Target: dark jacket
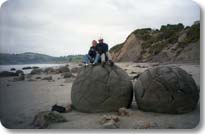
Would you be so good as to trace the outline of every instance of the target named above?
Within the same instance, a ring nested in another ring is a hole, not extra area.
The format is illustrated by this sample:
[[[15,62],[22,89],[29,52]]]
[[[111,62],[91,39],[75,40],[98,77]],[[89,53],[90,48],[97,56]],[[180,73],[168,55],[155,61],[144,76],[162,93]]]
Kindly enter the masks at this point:
[[[98,43],[96,47],[96,51],[100,54],[108,52],[108,44],[104,43]]]
[[[88,56],[89,54],[91,58],[95,58],[96,56],[96,47],[91,46],[89,51],[88,54]]]

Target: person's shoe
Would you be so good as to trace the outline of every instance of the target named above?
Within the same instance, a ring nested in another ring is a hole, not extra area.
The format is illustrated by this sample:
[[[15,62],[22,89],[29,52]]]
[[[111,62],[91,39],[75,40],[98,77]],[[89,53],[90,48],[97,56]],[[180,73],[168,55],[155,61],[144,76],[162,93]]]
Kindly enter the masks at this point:
[[[84,64],[85,69],[89,64],[85,63],[87,64]]]
[[[92,63],[92,66],[96,66],[96,63]]]
[[[111,66],[115,65],[113,64],[115,63],[111,60],[109,60],[110,67]]]
[[[84,65],[85,67],[89,65],[90,64],[86,63]]]

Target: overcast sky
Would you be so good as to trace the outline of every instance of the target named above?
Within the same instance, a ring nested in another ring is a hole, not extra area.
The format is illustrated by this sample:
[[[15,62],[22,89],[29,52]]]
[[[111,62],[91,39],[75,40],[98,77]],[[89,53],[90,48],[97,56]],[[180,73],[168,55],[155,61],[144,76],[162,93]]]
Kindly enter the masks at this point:
[[[113,46],[124,41],[129,34],[136,29],[148,27],[155,28],[160,28],[160,25],[182,23],[185,25],[192,25],[193,22],[200,19],[200,12],[197,4],[190,0],[8,0],[0,7],[0,53],[12,53],[35,52],[47,54],[54,56],[62,56],[72,54],[86,54],[93,39],[98,39],[101,35],[110,46]]]

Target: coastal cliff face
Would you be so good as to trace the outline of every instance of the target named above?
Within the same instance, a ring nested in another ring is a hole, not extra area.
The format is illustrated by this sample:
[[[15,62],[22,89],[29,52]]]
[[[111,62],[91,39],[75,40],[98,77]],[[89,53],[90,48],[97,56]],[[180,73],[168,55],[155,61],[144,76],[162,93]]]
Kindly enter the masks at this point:
[[[125,62],[129,61],[140,62],[161,62],[186,63],[184,62],[199,63],[200,61],[200,23],[195,23],[190,27],[186,27],[185,29],[183,24],[171,25],[169,24],[165,26],[161,26],[160,30],[155,30],[148,28],[142,29],[138,29],[132,32],[123,43],[119,44],[115,46],[110,49],[110,52],[115,62]]]

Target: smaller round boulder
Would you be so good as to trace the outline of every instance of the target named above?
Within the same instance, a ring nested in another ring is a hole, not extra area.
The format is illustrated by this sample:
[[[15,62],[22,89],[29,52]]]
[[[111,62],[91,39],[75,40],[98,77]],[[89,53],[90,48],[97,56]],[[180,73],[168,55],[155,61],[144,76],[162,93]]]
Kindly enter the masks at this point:
[[[17,70],[16,73],[18,75],[24,74],[25,73],[21,70]]]
[[[44,73],[49,74],[55,74],[56,72],[56,70],[54,68],[50,67],[46,68],[43,70]]]
[[[70,72],[66,72],[62,74],[63,78],[69,78],[73,77],[73,74]]]
[[[34,69],[29,73],[32,75],[40,74],[44,71],[41,69]]]
[[[153,112],[168,113],[175,114],[186,113],[191,111],[196,107],[199,97],[199,91],[195,83],[195,82],[189,74],[180,68],[172,66],[160,66],[158,67],[152,68],[147,70],[140,75],[136,82],[134,86],[136,102],[137,102],[139,109],[146,111]]]
[[[64,65],[66,66],[60,66],[57,70],[58,73],[61,73],[70,72],[69,65]]]

